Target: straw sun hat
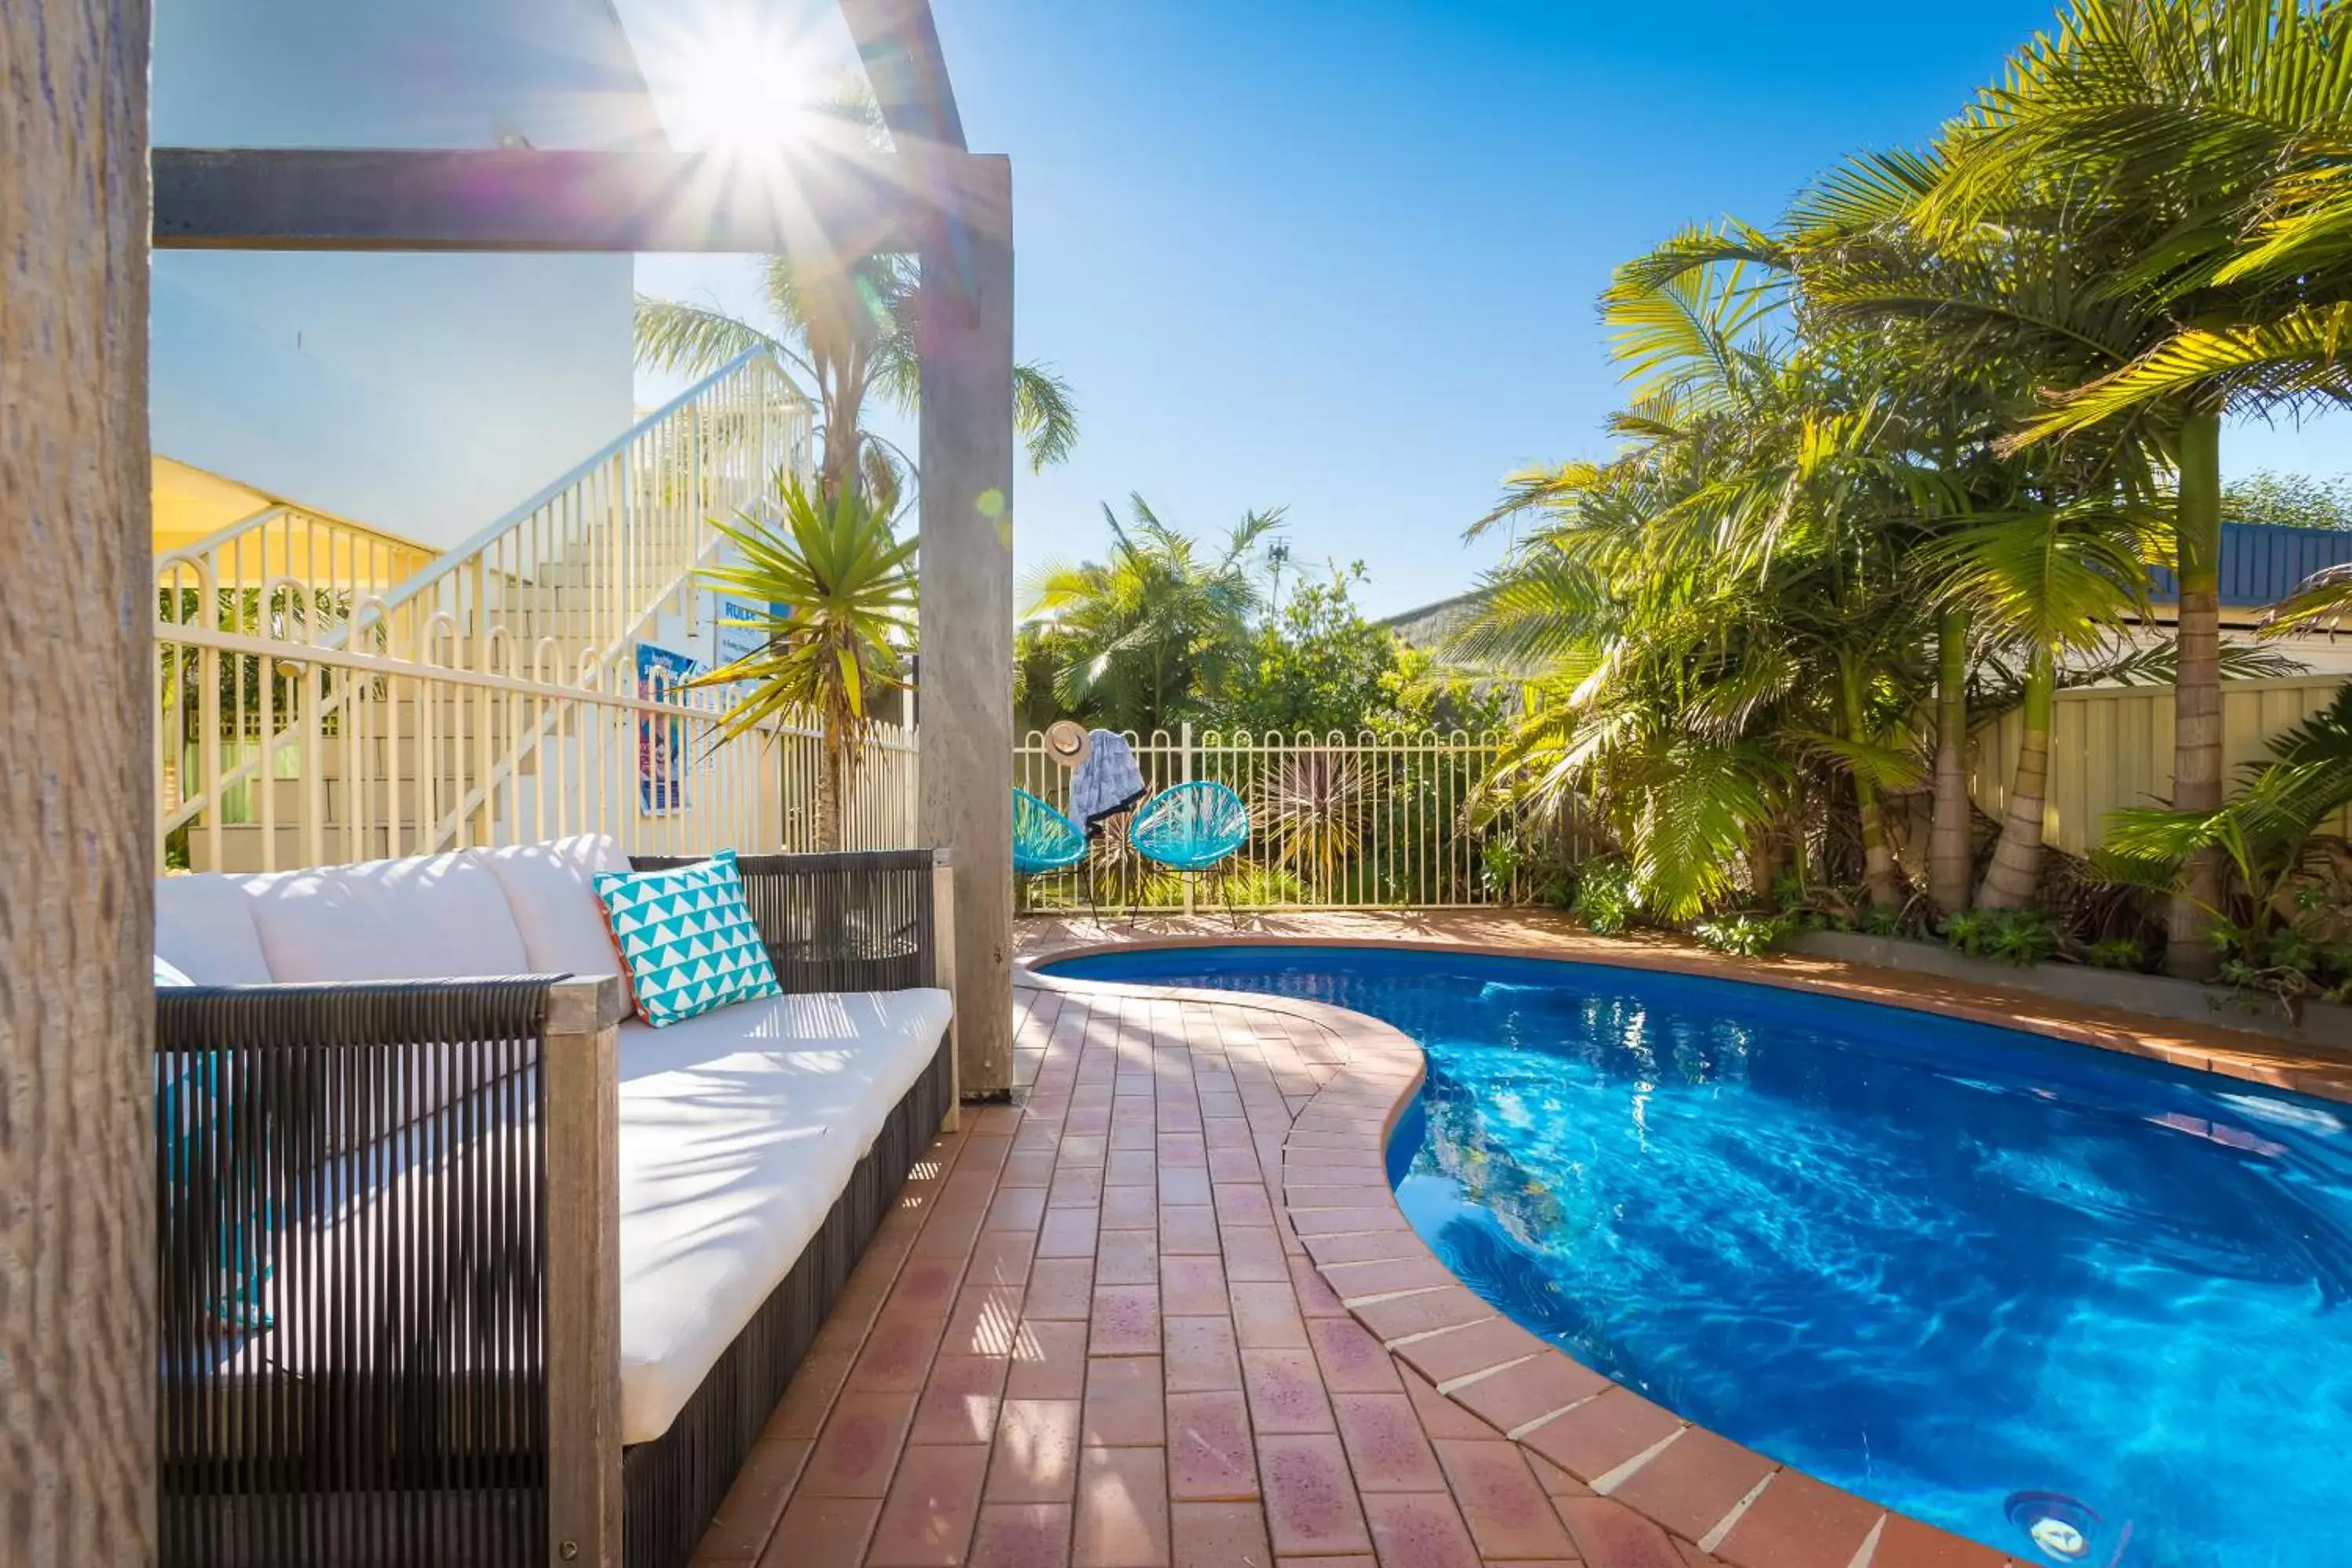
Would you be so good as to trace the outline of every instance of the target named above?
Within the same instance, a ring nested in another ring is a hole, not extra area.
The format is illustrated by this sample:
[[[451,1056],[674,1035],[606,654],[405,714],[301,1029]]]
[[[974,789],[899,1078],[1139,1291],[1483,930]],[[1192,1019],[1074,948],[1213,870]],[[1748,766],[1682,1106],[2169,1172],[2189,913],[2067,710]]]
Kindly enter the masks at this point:
[[[1082,764],[1090,754],[1092,746],[1090,731],[1074,721],[1064,720],[1054,722],[1045,733],[1045,749],[1048,756],[1065,769],[1074,769]]]

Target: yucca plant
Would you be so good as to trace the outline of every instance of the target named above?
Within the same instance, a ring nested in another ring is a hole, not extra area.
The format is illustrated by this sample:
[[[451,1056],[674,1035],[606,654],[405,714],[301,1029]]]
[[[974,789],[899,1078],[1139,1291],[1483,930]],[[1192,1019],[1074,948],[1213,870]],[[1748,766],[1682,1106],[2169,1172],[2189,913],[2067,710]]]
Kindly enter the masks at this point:
[[[1379,775],[1353,756],[1318,750],[1285,756],[1274,768],[1263,798],[1277,863],[1298,876],[1328,900],[1361,847],[1364,821],[1378,798]]]
[[[793,476],[779,486],[781,529],[743,512],[735,526],[713,523],[740,553],[740,562],[698,574],[707,584],[781,610],[727,624],[758,631],[764,639],[759,649],[687,682],[698,688],[744,683],[749,689],[725,710],[716,744],[794,717],[814,720],[821,732],[816,808],[817,847],[825,852],[841,847],[843,802],[874,722],[871,699],[878,691],[902,686],[900,646],[911,632],[916,605],[915,540],[898,540],[887,517],[874,510],[854,487],[821,502]]]

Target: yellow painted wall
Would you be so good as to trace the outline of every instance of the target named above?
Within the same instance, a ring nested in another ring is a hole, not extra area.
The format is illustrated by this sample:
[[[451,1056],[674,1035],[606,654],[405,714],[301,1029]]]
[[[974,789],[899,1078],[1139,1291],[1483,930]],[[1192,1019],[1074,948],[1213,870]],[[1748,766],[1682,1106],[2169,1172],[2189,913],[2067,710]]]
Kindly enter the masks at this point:
[[[207,471],[159,455],[152,459],[153,547],[156,555],[181,549],[278,503],[276,498]]]
[[[381,592],[406,580],[439,554],[429,546],[310,509],[212,472],[159,455],[152,459],[153,551],[158,559],[193,546],[273,508],[286,508],[288,515],[244,536],[236,544],[215,552],[212,567],[219,586],[289,577],[358,593]]]
[[[2127,688],[2091,688],[2063,691],[2056,696],[2044,823],[2047,841],[2069,854],[2083,856],[2103,842],[2105,814],[2119,807],[2160,805],[2168,801],[2172,784],[2175,693],[2170,685]],[[2234,789],[2242,764],[2271,760],[2265,741],[2326,706],[2345,680],[2339,674],[2227,682],[2221,688],[2225,784]],[[1977,739],[1971,785],[1978,805],[1998,819],[2003,812],[2023,727],[2021,714],[2014,710]],[[2352,810],[2333,825],[2336,832],[2352,831]]]

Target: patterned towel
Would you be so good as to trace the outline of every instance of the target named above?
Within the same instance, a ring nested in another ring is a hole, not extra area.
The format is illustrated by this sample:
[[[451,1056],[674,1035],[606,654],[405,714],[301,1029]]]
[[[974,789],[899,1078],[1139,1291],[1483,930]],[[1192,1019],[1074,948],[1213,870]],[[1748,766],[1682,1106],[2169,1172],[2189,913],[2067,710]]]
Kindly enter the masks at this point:
[[[1073,773],[1070,795],[1071,814],[1091,838],[1102,837],[1104,820],[1129,810],[1148,793],[1139,769],[1126,737],[1108,730],[1092,731],[1090,753]]]

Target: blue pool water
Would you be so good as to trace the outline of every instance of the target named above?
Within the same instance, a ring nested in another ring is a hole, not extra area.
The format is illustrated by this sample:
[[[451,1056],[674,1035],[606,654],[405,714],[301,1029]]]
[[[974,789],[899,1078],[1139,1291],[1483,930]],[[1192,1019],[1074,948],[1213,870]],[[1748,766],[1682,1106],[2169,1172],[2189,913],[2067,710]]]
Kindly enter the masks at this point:
[[[2342,1568],[2352,1549],[2352,1109],[2015,1032],[1809,994],[1580,964],[1407,951],[1242,947],[1129,952],[1051,965],[1061,976],[1271,992],[1331,1003],[1390,1022],[1426,1048],[1430,1081],[1391,1148],[1391,1172],[1411,1220],[1454,1271],[1523,1326],[1686,1417],[1839,1485],[2032,1562],[2146,1568]],[[2051,1516],[2080,1525],[2088,1544],[2078,1558],[2039,1550],[2027,1529]]]

